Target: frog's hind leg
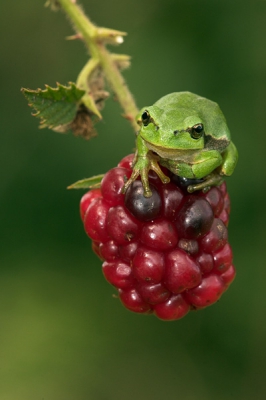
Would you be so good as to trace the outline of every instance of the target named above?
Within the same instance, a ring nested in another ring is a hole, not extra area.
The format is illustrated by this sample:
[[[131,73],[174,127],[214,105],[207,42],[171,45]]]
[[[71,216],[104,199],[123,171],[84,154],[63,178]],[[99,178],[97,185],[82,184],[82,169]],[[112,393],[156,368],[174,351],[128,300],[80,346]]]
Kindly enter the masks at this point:
[[[189,193],[193,193],[195,191],[202,190],[205,194],[205,192],[209,191],[212,186],[218,186],[223,183],[224,177],[219,174],[220,173],[214,172],[212,173],[206,177],[205,177],[203,182],[193,185],[189,185],[187,189],[187,190]]]

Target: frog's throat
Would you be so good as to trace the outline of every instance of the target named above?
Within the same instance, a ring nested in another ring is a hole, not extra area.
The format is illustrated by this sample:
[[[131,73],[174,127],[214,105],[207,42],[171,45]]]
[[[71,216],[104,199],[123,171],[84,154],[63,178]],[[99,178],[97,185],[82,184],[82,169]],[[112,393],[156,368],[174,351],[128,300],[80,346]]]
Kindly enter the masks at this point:
[[[156,145],[153,145],[145,140],[145,143],[148,149],[158,154],[161,158],[175,160],[181,160],[184,162],[189,162],[203,149],[184,149],[186,150],[178,149],[171,149]]]

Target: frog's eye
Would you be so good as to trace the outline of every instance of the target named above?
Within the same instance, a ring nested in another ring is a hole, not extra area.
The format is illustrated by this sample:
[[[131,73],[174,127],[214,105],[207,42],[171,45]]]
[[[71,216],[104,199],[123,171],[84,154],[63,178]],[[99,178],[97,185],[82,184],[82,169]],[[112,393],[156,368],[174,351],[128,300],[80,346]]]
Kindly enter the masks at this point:
[[[150,123],[150,120],[151,118],[149,113],[146,109],[142,114],[141,119],[142,117],[142,121],[145,127],[146,126]]]
[[[201,124],[197,124],[192,127],[191,133],[191,137],[194,139],[199,139],[204,133],[204,131],[203,124],[199,123]]]

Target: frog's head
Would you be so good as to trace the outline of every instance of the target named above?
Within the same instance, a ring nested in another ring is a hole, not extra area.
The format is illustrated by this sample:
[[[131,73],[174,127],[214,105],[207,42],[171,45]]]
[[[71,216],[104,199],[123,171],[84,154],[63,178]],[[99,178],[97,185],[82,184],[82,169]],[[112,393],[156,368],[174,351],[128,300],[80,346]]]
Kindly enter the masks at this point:
[[[164,110],[155,105],[154,106],[146,107],[141,110],[138,116],[137,121],[140,126],[140,131],[139,133],[144,140],[153,145],[167,149],[187,150],[200,149],[204,149],[204,125],[202,119],[198,116],[196,112],[185,108],[173,108]]]

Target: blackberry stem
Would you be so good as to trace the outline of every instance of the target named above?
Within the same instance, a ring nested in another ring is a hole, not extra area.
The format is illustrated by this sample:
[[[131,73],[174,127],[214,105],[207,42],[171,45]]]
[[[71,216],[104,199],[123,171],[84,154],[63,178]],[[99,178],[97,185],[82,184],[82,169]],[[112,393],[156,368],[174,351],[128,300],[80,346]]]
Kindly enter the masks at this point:
[[[138,109],[125,81],[119,70],[117,63],[112,55],[106,48],[106,44],[119,44],[123,42],[123,37],[126,33],[110,29],[96,27],[84,13],[80,6],[76,2],[76,0],[57,0],[57,4],[63,9],[69,18],[77,32],[78,36],[81,36],[88,49],[91,56],[91,60],[95,60],[95,65],[99,65],[104,72],[106,80],[113,91],[117,99],[124,111],[124,117],[129,120],[135,132],[138,130],[138,126],[135,120],[135,117],[138,112]]]

